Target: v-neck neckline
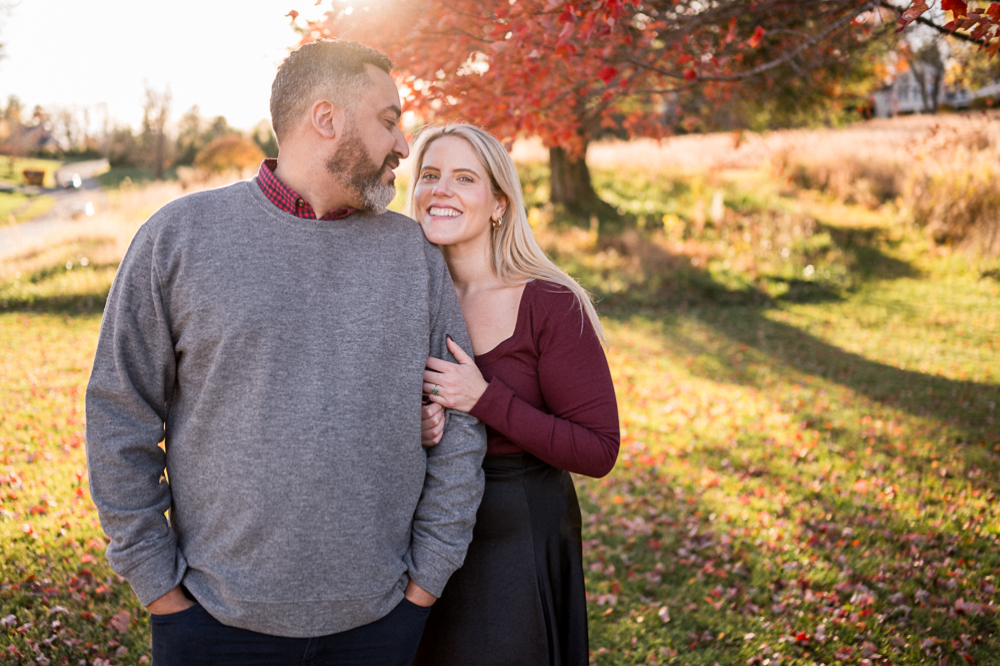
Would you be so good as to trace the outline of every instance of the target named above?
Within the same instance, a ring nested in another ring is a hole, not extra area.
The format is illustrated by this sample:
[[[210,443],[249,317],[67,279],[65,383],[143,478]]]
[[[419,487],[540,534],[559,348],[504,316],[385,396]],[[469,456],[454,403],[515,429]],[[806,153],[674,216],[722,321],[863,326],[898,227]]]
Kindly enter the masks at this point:
[[[474,358],[478,366],[483,366],[494,362],[505,354],[519,336],[521,329],[525,324],[526,317],[525,310],[528,301],[526,297],[528,291],[536,281],[533,279],[526,282],[520,298],[514,331],[511,336],[500,342],[490,350],[481,354],[477,354]]]

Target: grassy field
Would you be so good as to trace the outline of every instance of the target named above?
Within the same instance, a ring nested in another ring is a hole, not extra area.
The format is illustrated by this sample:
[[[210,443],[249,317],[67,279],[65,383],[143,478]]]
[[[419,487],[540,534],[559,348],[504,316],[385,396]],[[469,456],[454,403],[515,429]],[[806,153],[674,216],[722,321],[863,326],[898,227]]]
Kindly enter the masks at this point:
[[[618,392],[624,443],[616,470],[603,480],[577,479],[584,513],[593,664],[1000,664],[996,588],[1000,574],[1000,429],[996,422],[1000,391],[1000,263],[936,246],[916,230],[908,210],[896,204],[864,205],[802,187],[768,169],[595,169],[595,182],[602,195],[635,222],[636,229],[608,238],[571,226],[545,204],[545,167],[528,161],[523,168],[532,221],[544,247],[598,296],[609,334],[608,354]],[[82,440],[83,397],[104,298],[127,240],[152,203],[131,188],[120,191],[118,221],[79,237],[67,237],[0,266],[0,537],[0,646],[5,664],[148,664],[149,623],[124,582],[112,573],[103,558],[104,540],[89,498]]]
[[[55,203],[55,199],[50,195],[45,194],[37,195],[29,195],[18,192],[0,192],[0,227],[10,224],[14,224],[31,220],[49,211]]]
[[[129,183],[136,185],[143,185],[151,183],[155,180],[153,168],[137,167],[113,167],[106,172],[97,176],[96,179],[103,188],[113,190],[119,188],[123,182],[127,179]],[[171,181],[177,178],[176,169],[170,168],[165,171],[164,180]]]

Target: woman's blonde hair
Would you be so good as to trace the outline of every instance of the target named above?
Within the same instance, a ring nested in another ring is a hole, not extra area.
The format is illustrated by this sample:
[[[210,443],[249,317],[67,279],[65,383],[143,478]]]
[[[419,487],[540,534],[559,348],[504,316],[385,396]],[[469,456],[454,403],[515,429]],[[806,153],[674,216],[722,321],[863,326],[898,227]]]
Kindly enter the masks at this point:
[[[552,262],[537,244],[527,219],[520,180],[514,163],[504,146],[488,132],[476,126],[465,124],[451,124],[442,126],[428,126],[421,131],[413,147],[414,159],[406,197],[406,213],[415,218],[414,194],[427,149],[435,140],[448,136],[460,137],[469,144],[488,173],[495,197],[506,197],[507,204],[499,228],[491,231],[491,251],[492,267],[502,282],[512,285],[525,282],[530,279],[544,280],[565,287],[576,296],[582,313],[586,315],[601,341],[604,341],[603,329],[589,295],[576,281]]]

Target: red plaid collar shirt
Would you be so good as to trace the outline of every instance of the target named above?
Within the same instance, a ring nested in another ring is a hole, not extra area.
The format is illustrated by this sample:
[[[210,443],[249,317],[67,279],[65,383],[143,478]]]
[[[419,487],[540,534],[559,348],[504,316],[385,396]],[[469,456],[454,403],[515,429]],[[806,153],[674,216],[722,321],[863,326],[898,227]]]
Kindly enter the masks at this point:
[[[305,199],[275,176],[274,171],[277,165],[277,160],[272,158],[263,160],[256,178],[257,184],[270,202],[283,211],[300,218],[309,219],[317,219],[314,209]],[[355,208],[343,207],[328,211],[320,220],[327,221],[344,219],[355,212]]]

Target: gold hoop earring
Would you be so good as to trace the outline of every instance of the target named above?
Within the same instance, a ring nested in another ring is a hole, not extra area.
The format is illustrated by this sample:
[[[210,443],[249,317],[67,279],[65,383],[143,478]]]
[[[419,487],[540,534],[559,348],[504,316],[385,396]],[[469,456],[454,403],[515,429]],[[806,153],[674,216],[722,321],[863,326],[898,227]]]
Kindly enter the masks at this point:
[[[491,225],[494,230],[498,230],[501,228],[502,224],[502,219],[498,218],[491,218]]]

